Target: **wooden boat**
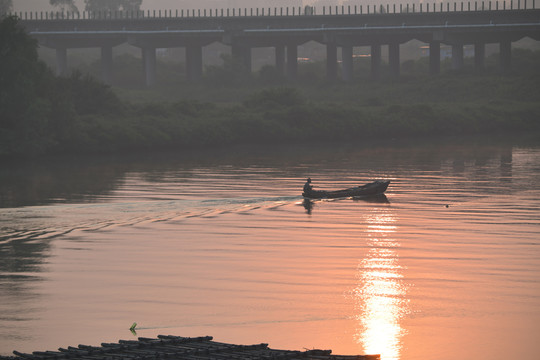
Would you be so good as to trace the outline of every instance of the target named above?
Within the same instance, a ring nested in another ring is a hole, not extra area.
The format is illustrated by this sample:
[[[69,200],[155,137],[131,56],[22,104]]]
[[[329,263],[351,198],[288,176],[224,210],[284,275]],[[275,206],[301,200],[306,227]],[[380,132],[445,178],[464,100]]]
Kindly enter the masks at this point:
[[[360,186],[339,190],[332,191],[316,190],[312,190],[308,192],[303,192],[302,197],[310,199],[337,198],[358,197],[373,196],[383,194],[386,190],[391,181],[385,180],[376,180],[376,181]]]

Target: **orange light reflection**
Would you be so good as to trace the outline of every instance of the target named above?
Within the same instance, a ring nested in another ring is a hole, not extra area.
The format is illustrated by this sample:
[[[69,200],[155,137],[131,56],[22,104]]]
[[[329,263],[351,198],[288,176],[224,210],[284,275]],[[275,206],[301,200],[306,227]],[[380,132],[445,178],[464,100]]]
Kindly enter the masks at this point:
[[[399,263],[399,256],[397,250],[399,243],[391,235],[396,231],[395,220],[387,209],[376,209],[378,213],[372,214],[367,219],[368,224],[367,231],[371,248],[358,267],[358,285],[354,290],[356,310],[356,318],[358,325],[355,339],[368,354],[381,354],[381,358],[385,360],[400,360],[402,345],[401,340],[407,331],[400,326],[400,321],[408,312],[407,286],[403,281],[403,268]]]

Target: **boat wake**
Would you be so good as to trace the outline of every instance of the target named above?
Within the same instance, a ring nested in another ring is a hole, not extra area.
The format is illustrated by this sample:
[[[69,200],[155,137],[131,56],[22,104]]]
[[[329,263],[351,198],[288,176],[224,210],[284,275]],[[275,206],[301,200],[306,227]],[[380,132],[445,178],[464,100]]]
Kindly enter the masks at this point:
[[[132,202],[109,203],[69,204],[56,204],[44,206],[0,209],[0,245],[16,241],[39,241],[63,236],[76,231],[98,231],[117,226],[132,226],[145,223],[174,221],[191,218],[213,218],[232,213],[247,213],[261,209],[272,210],[299,202],[301,196],[287,196],[285,197],[230,198],[198,201],[188,200],[159,200]]]

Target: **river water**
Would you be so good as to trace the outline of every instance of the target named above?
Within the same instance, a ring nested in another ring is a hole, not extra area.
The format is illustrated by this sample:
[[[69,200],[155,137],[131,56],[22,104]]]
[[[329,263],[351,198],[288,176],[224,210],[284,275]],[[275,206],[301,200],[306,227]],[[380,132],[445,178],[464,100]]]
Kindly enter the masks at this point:
[[[90,345],[162,334],[193,336],[211,335],[218,341],[246,344],[265,343],[279,349],[332,349],[335,354],[381,354],[384,360],[540,358],[540,146],[527,144],[446,143],[424,145],[405,143],[365,147],[349,145],[297,146],[265,149],[252,147],[202,153],[159,154],[103,160],[63,161],[2,166],[0,180],[0,353],[41,351],[82,344]],[[379,179],[392,180],[385,198],[304,202],[299,193],[308,175],[320,189],[336,189]],[[136,321],[136,335],[128,331]]]

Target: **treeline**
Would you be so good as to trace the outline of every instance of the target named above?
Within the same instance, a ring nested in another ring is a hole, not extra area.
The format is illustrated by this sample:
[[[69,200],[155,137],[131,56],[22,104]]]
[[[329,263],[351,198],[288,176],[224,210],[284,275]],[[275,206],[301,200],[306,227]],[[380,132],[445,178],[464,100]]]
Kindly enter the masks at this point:
[[[106,153],[149,150],[165,150],[247,143],[272,143],[308,141],[355,141],[404,137],[476,134],[507,134],[511,132],[526,131],[531,134],[540,134],[540,96],[538,75],[500,77],[443,76],[434,78],[404,79],[398,82],[355,84],[331,84],[322,82],[311,86],[289,87],[278,83],[271,87],[221,84],[220,93],[240,91],[244,100],[227,103],[187,100],[182,97],[166,102],[130,102],[119,98],[111,89],[87,75],[75,73],[68,77],[57,77],[38,59],[35,42],[18,26],[16,18],[4,18],[0,24],[0,156],[5,158],[49,154]],[[204,83],[199,86],[200,91],[209,91],[215,87]],[[225,67],[215,71],[229,73]]]

